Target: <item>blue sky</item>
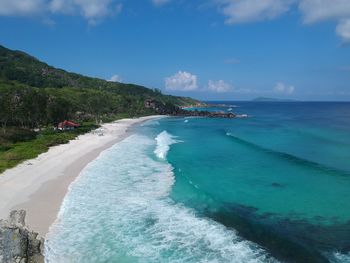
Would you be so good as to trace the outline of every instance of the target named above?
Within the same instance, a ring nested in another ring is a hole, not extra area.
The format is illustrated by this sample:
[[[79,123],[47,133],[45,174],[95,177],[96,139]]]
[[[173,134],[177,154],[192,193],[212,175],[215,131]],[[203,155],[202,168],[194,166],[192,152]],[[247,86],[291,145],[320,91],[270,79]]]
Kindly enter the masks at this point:
[[[162,89],[164,93],[189,96],[201,99],[218,100],[244,100],[262,96],[308,100],[350,100],[350,0],[206,0],[200,1],[168,0],[0,0],[0,44],[12,49],[19,49],[27,52],[51,65],[82,74],[110,80],[139,84],[152,88]]]

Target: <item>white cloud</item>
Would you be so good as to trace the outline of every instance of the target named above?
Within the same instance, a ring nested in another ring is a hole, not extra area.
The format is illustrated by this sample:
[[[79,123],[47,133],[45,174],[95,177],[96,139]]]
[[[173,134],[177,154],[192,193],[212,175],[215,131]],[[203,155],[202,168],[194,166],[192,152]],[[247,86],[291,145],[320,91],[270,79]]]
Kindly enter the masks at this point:
[[[156,6],[160,6],[168,3],[172,0],[152,0],[152,3]]]
[[[165,78],[165,85],[166,89],[171,90],[188,91],[192,91],[197,89],[198,88],[197,81],[197,76],[192,74],[185,71],[180,71],[178,72],[172,76]]]
[[[90,24],[94,24],[101,20],[104,17],[120,13],[122,9],[122,3],[117,3],[113,0],[51,0],[49,3],[49,8],[52,13],[59,14],[58,13],[75,15],[78,14],[82,16],[88,20]]]
[[[323,21],[330,20],[334,20],[338,22],[336,29],[336,34],[345,42],[350,42],[350,0],[300,0],[299,8],[303,15],[303,19],[304,23],[308,24]]]
[[[350,18],[350,0],[300,0],[299,8],[303,15],[304,23],[312,23],[326,20],[335,19]]]
[[[120,76],[115,74],[116,75],[114,75],[107,81],[116,82],[122,82],[122,80]]]
[[[218,5],[220,10],[227,18],[226,23],[231,24],[250,22],[272,19],[276,18],[286,13],[294,3],[298,4],[300,12],[302,13],[304,22],[307,23],[312,23],[326,20],[350,18],[350,0],[214,0]]]
[[[274,19],[288,12],[291,7],[295,4],[297,5],[302,15],[303,23],[308,24],[329,20],[338,22],[336,33],[344,42],[350,42],[350,0],[213,0],[216,4],[220,11],[226,18],[226,24],[233,24],[244,23]]]
[[[293,2],[289,0],[218,0],[219,6],[220,11],[227,17],[226,23],[231,24],[244,23],[265,20],[273,19],[285,13],[289,10],[290,4]]]
[[[342,38],[344,42],[350,42],[350,19],[345,19],[340,21],[336,28],[336,32],[338,36]]]
[[[64,13],[69,14],[67,13],[72,13],[74,12],[73,3],[71,3],[73,1],[61,0],[52,0],[52,1],[48,3],[49,8],[51,12],[56,13]],[[70,3],[66,3],[69,2],[71,2]]]
[[[87,19],[91,23],[95,23],[104,17],[110,15],[116,14],[120,12],[122,8],[121,3],[118,3],[114,0],[0,0],[0,15],[16,16],[19,15],[36,15],[59,14],[80,15]]]
[[[334,20],[338,22],[336,29],[336,34],[345,42],[350,42],[350,0],[300,0],[299,8],[303,15],[304,23],[314,23],[322,21],[330,20]]]
[[[222,80],[215,81],[209,80],[208,85],[208,90],[212,92],[220,93],[224,93],[232,91],[232,87],[231,85],[227,83]]]
[[[45,8],[46,1],[44,0],[24,0],[26,1],[20,0],[1,0],[0,3],[0,15],[10,16],[15,15],[32,15],[41,12],[42,7],[44,6],[44,10]]]
[[[274,92],[278,93],[291,94],[295,91],[295,87],[292,85],[287,85],[281,82],[278,82],[274,88]]]

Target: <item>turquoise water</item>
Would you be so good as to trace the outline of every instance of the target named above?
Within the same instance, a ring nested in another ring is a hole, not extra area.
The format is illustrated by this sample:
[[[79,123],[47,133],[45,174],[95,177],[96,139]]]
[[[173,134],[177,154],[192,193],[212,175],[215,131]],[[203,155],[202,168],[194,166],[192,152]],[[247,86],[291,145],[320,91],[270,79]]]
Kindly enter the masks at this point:
[[[350,103],[255,103],[231,102],[228,107],[219,107],[219,110],[249,114],[248,119],[166,118],[149,122],[135,130],[133,135],[106,151],[85,169],[66,197],[57,221],[51,229],[46,246],[47,262],[307,262],[350,262]]]

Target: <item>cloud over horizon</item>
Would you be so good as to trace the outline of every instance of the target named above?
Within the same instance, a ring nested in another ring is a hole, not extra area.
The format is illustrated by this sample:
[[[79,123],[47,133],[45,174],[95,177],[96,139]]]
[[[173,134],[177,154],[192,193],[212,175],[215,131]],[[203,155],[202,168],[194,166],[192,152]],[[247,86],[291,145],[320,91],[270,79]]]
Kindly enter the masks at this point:
[[[274,92],[282,94],[286,94],[290,95],[290,94],[294,93],[295,89],[296,88],[292,85],[287,85],[282,82],[278,82],[275,86],[273,90]]]
[[[226,93],[232,91],[232,89],[233,89],[231,85],[222,80],[215,81],[211,80],[209,80],[208,85],[208,90],[212,92],[221,93]]]
[[[197,76],[185,71],[178,71],[177,73],[169,77],[165,78],[165,87],[167,90],[180,91],[190,91],[197,90],[198,88],[197,80]]]
[[[112,76],[108,81],[113,82],[122,82],[122,80],[120,76],[116,74]]]

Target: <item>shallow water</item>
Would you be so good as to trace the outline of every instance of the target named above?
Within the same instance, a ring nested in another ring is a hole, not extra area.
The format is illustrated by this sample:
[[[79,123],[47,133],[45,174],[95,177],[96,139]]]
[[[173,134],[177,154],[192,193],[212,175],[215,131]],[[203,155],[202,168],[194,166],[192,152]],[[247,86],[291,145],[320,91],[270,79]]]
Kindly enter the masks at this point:
[[[170,118],[150,122],[138,128],[135,134],[105,152],[85,169],[66,197],[57,221],[52,228],[46,245],[48,262],[272,262],[276,261],[297,262],[350,262],[350,103],[245,103],[231,102],[229,107],[219,108],[226,111],[232,108],[236,112],[249,114],[250,118],[244,119]]]

